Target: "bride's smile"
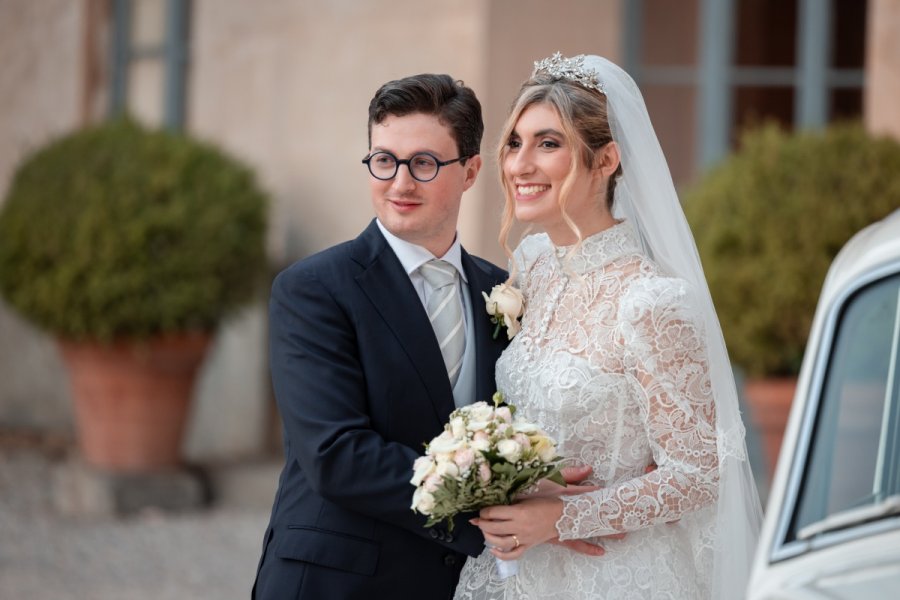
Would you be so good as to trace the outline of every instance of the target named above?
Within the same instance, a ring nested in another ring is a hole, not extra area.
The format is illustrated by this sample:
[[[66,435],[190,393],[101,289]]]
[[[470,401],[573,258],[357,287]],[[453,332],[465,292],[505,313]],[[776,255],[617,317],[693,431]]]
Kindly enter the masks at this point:
[[[554,107],[545,103],[534,103],[522,112],[507,142],[502,161],[503,176],[515,202],[515,216],[519,221],[542,226],[556,245],[569,245],[578,240],[563,215],[562,205],[568,216],[582,227],[582,235],[590,235],[610,226],[614,223],[605,205],[603,194],[609,174],[602,161],[595,160],[591,168],[578,163],[574,171],[572,145],[565,135],[560,117]],[[608,152],[602,148],[598,153],[598,159]],[[616,157],[613,169],[619,163]]]

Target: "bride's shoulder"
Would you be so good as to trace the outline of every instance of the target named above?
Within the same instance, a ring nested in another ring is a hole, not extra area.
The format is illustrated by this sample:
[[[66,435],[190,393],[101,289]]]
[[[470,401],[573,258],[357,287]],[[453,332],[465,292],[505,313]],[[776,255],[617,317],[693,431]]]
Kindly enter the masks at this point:
[[[650,312],[655,314],[666,313],[677,313],[688,319],[693,314],[698,314],[699,306],[696,291],[689,282],[681,278],[664,275],[656,269],[652,268],[630,279],[628,283],[624,288],[620,308],[620,315],[640,318]]]
[[[547,233],[538,233],[529,235],[523,238],[512,254],[519,272],[528,272],[540,256],[552,252],[553,246]]]

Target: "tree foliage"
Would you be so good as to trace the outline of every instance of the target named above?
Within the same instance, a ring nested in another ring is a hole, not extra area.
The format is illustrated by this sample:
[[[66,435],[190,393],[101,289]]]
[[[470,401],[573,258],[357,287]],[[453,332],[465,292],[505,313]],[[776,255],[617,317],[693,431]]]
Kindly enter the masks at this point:
[[[107,340],[119,337],[139,338],[166,332],[213,329],[228,311],[251,299],[266,270],[265,245],[267,202],[250,169],[210,145],[177,134],[148,130],[128,120],[118,120],[57,139],[27,158],[17,170],[0,213],[0,292],[12,307],[44,329],[66,338]]]
[[[838,124],[820,131],[789,133],[770,123],[747,133],[741,138],[740,149],[712,170],[685,195],[684,204],[698,247],[732,360],[752,375],[781,375],[798,373],[821,286],[832,259],[854,233],[900,207],[900,144],[891,139],[871,137],[859,124]]]

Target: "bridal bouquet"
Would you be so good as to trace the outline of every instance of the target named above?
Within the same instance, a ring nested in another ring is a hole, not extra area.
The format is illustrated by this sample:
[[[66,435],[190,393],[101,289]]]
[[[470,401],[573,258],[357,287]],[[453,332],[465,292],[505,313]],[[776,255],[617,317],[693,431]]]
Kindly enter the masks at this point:
[[[502,404],[502,394],[498,392],[493,396],[494,406],[482,401],[454,410],[443,432],[426,445],[426,454],[414,462],[414,474],[410,482],[415,488],[411,509],[429,517],[425,524],[430,527],[446,519],[448,530],[453,531],[453,517],[459,513],[475,511],[488,506],[511,504],[516,495],[545,478],[564,486],[554,440],[533,424],[514,418],[515,406]]]

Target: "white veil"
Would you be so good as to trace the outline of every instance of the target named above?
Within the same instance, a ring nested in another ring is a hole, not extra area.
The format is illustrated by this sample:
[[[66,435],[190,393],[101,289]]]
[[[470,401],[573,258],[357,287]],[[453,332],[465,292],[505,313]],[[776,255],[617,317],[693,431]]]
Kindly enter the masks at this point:
[[[687,280],[696,291],[706,331],[711,382],[716,404],[719,469],[720,480],[715,529],[712,598],[744,598],[762,515],[761,507],[748,460],[734,379],[721,329],[709,291],[692,234],[682,209],[666,162],[638,87],[628,74],[608,60],[597,56],[585,56],[583,69],[595,71],[606,96],[613,139],[619,146],[623,171],[615,190],[613,215],[631,222],[645,251],[665,273]]]

